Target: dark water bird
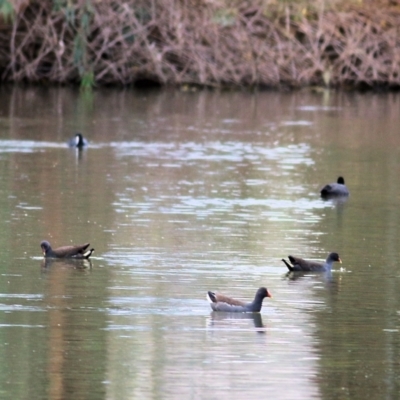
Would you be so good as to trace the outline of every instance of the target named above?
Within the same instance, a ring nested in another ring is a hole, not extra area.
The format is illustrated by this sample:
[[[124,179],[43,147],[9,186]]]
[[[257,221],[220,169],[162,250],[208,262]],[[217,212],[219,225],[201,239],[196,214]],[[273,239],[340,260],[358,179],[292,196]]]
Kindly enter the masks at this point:
[[[268,290],[264,287],[260,287],[256,292],[254,300],[250,303],[248,303],[225,296],[224,295],[208,291],[207,298],[213,311],[234,312],[260,312],[262,307],[263,300],[266,296],[272,298],[272,296]]]
[[[336,183],[331,183],[326,185],[321,189],[320,193],[322,198],[336,197],[341,196],[347,196],[349,195],[349,191],[345,184],[344,178],[341,176],[339,176]]]
[[[87,250],[90,244],[91,243],[87,243],[83,245],[65,246],[53,249],[48,241],[42,241],[40,245],[45,258],[64,258],[85,259],[89,259],[94,250],[94,248]]]
[[[291,272],[301,271],[306,272],[322,272],[331,271],[332,266],[333,262],[337,262],[342,263],[342,262],[337,252],[333,252],[328,255],[326,262],[322,263],[314,261],[305,260],[301,258],[295,257],[289,255],[290,265],[284,258],[282,260]]]
[[[88,143],[81,133],[76,133],[74,137],[69,140],[68,143],[69,147],[75,147],[80,149],[88,145]]]

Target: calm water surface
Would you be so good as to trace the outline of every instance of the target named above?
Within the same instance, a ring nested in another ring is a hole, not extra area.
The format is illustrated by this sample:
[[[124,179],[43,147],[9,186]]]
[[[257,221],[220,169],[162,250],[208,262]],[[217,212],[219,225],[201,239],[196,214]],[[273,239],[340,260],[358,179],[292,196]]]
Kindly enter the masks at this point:
[[[0,290],[0,399],[230,399],[261,398],[284,399],[365,399],[398,398],[400,390],[400,269],[399,265],[400,219],[400,94],[352,94],[329,92],[265,93],[261,94],[163,91],[149,92],[106,90],[84,95],[69,89],[36,89],[0,88],[0,243],[2,251]],[[261,315],[212,313],[205,298],[207,290],[216,290],[243,299],[251,299],[259,286],[267,286],[274,298],[265,300]],[[289,254],[323,260],[330,251],[338,251],[343,261],[331,274],[288,277],[281,259]],[[96,250],[91,262],[42,261],[39,243],[45,238],[55,246],[89,241]],[[317,194],[322,185],[336,180],[342,174],[352,194],[347,202],[322,201]],[[90,141],[90,147],[80,152],[67,148],[65,142],[76,131],[82,131]]]

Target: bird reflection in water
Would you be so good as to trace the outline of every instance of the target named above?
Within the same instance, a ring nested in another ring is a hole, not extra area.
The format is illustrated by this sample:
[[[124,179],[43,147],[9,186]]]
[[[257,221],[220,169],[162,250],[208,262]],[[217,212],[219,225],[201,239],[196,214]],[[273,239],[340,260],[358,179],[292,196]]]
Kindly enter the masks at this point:
[[[243,323],[244,320],[252,321],[254,326],[257,332],[265,334],[266,328],[263,323],[262,316],[260,313],[248,313],[226,312],[216,312],[212,311],[208,320],[208,327],[217,328],[228,328],[233,329],[237,328],[242,329],[248,329],[248,327],[244,328]]]
[[[321,273],[316,274],[311,272],[295,271],[289,271],[283,275],[283,279],[287,280],[291,283],[301,284],[300,281],[307,285],[313,285],[321,283],[327,289],[333,294],[337,294],[340,290],[341,274],[338,278],[337,274],[332,274],[332,271],[328,271]]]
[[[70,268],[82,270],[92,270],[92,263],[90,259],[62,259],[48,258],[44,258],[41,262],[41,267],[44,272],[46,272],[53,268]]]

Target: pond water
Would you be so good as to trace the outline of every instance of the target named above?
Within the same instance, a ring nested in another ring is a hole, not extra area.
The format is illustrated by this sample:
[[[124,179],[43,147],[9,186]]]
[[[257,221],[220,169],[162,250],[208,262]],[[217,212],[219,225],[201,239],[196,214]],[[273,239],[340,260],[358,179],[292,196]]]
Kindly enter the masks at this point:
[[[0,88],[0,243],[2,252],[0,288],[0,399],[243,399],[247,398],[298,399],[362,399],[397,398],[400,388],[400,269],[399,265],[400,219],[400,94],[340,93],[325,91],[242,93],[238,92],[101,90],[83,94],[68,88]],[[260,286],[267,286],[274,298],[265,300],[260,315],[212,313],[205,296],[209,289],[249,301]],[[322,261],[330,251],[338,251],[344,264],[335,264],[332,273],[289,277],[281,259],[289,254]],[[45,238],[54,246],[89,242],[96,250],[90,262],[43,261],[39,244]],[[320,200],[319,191],[325,183],[334,182],[342,174],[351,193],[346,202]],[[91,143],[83,152],[67,148],[66,141],[80,130]]]

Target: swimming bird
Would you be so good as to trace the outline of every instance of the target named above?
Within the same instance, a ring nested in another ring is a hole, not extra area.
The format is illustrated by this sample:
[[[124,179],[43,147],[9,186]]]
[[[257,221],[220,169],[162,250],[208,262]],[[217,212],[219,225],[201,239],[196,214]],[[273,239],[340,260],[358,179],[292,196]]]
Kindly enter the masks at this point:
[[[89,250],[85,250],[89,247],[90,243],[87,243],[83,245],[65,246],[53,249],[48,241],[42,241],[40,245],[45,258],[66,258],[85,259],[89,259],[95,248]]]
[[[284,258],[282,260],[290,271],[321,272],[330,271],[332,267],[333,262],[337,262],[342,263],[342,262],[337,252],[333,252],[328,255],[326,262],[322,263],[314,261],[305,260],[301,258],[295,257],[289,255],[290,265]]]
[[[80,149],[88,145],[88,141],[84,138],[82,134],[78,132],[79,133],[76,133],[74,137],[69,140],[68,143],[69,147],[75,147]]]
[[[214,292],[208,291],[207,298],[213,311],[234,312],[260,312],[262,307],[263,300],[266,296],[272,298],[271,294],[265,287],[261,287],[256,292],[254,300],[250,303],[248,303],[225,296]]]
[[[339,176],[336,183],[331,183],[326,185],[321,189],[320,193],[322,198],[341,196],[347,196],[349,195],[349,191],[345,184],[344,178],[341,176]]]

